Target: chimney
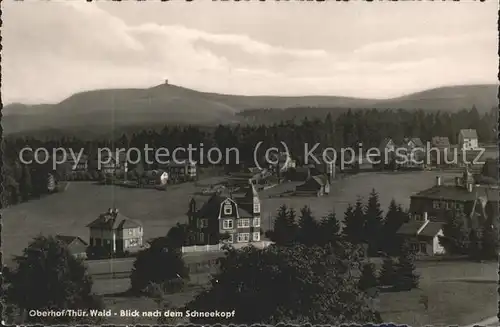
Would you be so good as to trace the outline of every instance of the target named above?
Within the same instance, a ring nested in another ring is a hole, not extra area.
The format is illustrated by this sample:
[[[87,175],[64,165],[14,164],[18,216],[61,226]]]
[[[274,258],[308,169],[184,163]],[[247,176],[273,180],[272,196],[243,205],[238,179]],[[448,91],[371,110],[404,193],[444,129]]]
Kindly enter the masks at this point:
[[[108,208],[108,214],[112,214],[113,213],[113,209],[112,208]]]
[[[441,182],[441,176],[436,176],[436,186],[441,186],[442,185]]]
[[[422,226],[418,229],[416,233],[417,235],[421,233],[425,228],[428,224],[429,223],[428,216],[427,212],[424,212],[423,214],[423,218],[424,220]]]
[[[473,189],[473,184],[471,183],[467,183],[467,191],[470,193],[472,193]]]

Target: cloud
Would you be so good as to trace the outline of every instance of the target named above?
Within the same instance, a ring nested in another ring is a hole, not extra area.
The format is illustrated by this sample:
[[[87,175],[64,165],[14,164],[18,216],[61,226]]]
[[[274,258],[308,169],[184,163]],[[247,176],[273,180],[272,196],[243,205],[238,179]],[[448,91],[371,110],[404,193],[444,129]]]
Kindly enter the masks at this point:
[[[372,42],[353,51],[342,49],[342,42],[331,48],[328,39],[318,40],[307,48],[294,47],[281,44],[278,36],[274,42],[263,42],[258,36],[222,29],[216,33],[179,24],[145,21],[132,24],[93,4],[66,0],[66,2],[9,2],[4,5],[3,57],[4,61],[2,90],[4,101],[43,102],[57,102],[78,91],[100,88],[145,87],[158,85],[167,77],[172,83],[205,91],[242,94],[337,94],[349,96],[392,96],[408,90],[447,84],[460,84],[464,81],[495,81],[496,49],[497,36],[493,34],[472,32],[466,35],[406,37],[383,41],[374,38]],[[293,33],[296,23],[279,21],[290,26],[288,33]],[[335,28],[335,22],[326,24],[324,28]],[[349,38],[349,30],[341,30]]]

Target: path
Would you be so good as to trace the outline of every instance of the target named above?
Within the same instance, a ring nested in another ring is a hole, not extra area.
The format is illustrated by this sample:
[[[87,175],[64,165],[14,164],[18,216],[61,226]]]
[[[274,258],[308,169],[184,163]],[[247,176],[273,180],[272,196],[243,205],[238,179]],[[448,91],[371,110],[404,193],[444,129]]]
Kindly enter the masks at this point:
[[[464,327],[473,327],[478,326],[489,327],[493,327],[500,326],[499,319],[498,321],[498,317],[494,316],[496,317],[491,317],[482,321]]]

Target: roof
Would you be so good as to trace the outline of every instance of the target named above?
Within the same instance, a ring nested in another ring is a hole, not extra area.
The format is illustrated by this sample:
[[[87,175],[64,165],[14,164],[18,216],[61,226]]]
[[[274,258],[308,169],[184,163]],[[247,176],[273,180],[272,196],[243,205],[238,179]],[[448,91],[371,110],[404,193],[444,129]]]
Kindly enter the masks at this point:
[[[212,195],[208,199],[201,207],[198,212],[198,215],[208,218],[214,217],[218,217],[220,210],[221,204],[228,199],[236,203],[238,210],[238,215],[241,217],[246,217],[250,218],[252,216],[248,211],[241,207],[241,205],[226,192],[221,193],[217,193]],[[203,200],[199,196],[198,199]]]
[[[327,184],[328,184],[328,180],[327,176],[323,175],[315,175],[317,176],[312,176],[312,179],[316,181],[319,185],[323,186]]]
[[[431,144],[436,147],[450,147],[450,142],[448,137],[446,137],[436,136],[431,139]]]
[[[477,139],[478,137],[477,133],[475,129],[461,129],[459,135],[462,136],[463,138],[472,139]]]
[[[381,142],[379,148],[382,149],[387,147],[388,143],[392,142],[394,141],[390,138],[384,138]]]
[[[90,228],[95,228],[111,230],[130,228],[142,227],[142,225],[139,221],[133,220],[125,216],[118,212],[113,213],[107,212],[102,214],[96,219],[86,226]]]
[[[144,177],[151,179],[156,179],[161,177],[165,172],[161,170],[152,170],[144,172]]]
[[[405,223],[398,229],[397,234],[406,235],[416,235],[418,230],[422,227],[423,223],[424,222],[415,221],[411,221],[406,223]]]
[[[424,145],[420,138],[411,138],[410,140],[414,143],[416,147],[420,147],[423,148],[424,146]]]
[[[424,228],[418,235],[424,236],[435,237],[442,229],[445,223],[441,222],[428,221],[427,225]]]
[[[454,200],[465,201],[474,201],[476,198],[476,196],[486,196],[489,201],[499,201],[499,191],[487,186],[475,186],[472,192],[469,192],[463,187],[452,185],[441,185],[439,186],[434,186],[428,189],[421,191],[411,197],[420,197],[432,199]]]
[[[158,167],[168,169],[166,168],[181,167],[193,167],[197,164],[194,162],[190,162],[189,160],[185,160],[185,162],[169,162],[165,164],[159,164]]]
[[[75,236],[60,235],[56,235],[55,238],[60,241],[66,244],[66,245],[70,245],[72,243],[77,240],[81,242],[82,244],[87,245],[87,244],[84,240],[79,237]]]

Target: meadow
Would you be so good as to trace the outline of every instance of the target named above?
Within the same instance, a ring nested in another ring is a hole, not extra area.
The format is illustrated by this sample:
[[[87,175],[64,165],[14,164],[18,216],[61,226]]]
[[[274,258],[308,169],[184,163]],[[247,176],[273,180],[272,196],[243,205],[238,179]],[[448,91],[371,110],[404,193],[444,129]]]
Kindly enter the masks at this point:
[[[188,183],[169,186],[166,191],[146,189],[132,189],[109,185],[97,185],[91,182],[69,182],[63,192],[7,208],[3,212],[3,254],[7,263],[12,255],[20,253],[37,234],[54,235],[58,234],[79,236],[88,242],[88,232],[86,225],[110,207],[117,207],[124,216],[141,221],[144,227],[144,237],[147,239],[165,235],[169,228],[179,222],[187,222],[186,212],[191,195],[202,190],[193,183]],[[285,204],[298,210],[305,205],[310,205],[316,217],[320,217],[335,209],[340,220],[349,202],[353,204],[358,195],[366,199],[373,187],[379,192],[382,209],[386,210],[392,198],[405,207],[409,205],[411,195],[433,185],[437,175],[443,176],[443,181],[452,180],[456,173],[426,172],[386,173],[362,173],[335,181],[332,185],[330,194],[323,197],[297,197],[293,196],[277,197],[268,197],[282,192],[291,185],[282,185],[262,192],[262,227],[267,230],[272,224],[270,219],[276,212],[280,205]],[[215,177],[201,181],[205,184],[216,184],[222,178]]]
[[[496,315],[497,309],[497,293],[498,265],[494,263],[454,262],[441,262],[417,262],[417,271],[420,275],[420,288],[407,292],[381,293],[374,303],[385,321],[412,326],[423,326],[427,325],[442,326],[456,325],[462,326],[478,322]],[[119,294],[129,289],[130,279],[103,280],[96,279],[94,283],[94,290],[103,295],[108,308],[114,311],[130,308],[147,311],[156,309],[157,305],[152,299],[144,297],[130,297]],[[181,307],[195,296],[210,279],[209,274],[192,275],[191,283],[199,286],[191,286],[184,292],[176,294],[167,295],[166,299],[173,307]],[[115,318],[107,323],[129,323],[138,322],[130,319]],[[424,307],[421,301],[423,296],[428,297],[428,309]],[[155,321],[141,319],[139,323],[155,323]],[[380,260],[376,260],[378,264],[380,267]]]
[[[200,191],[201,187],[191,183],[175,185],[164,191],[122,188],[115,186],[102,186],[87,182],[69,182],[65,191],[60,193],[5,209],[3,213],[3,253],[8,264],[10,255],[20,253],[36,234],[56,234],[77,235],[88,241],[88,229],[84,227],[109,207],[117,207],[125,216],[142,221],[146,239],[165,235],[169,228],[178,222],[185,222],[188,203],[191,195]],[[421,289],[400,293],[382,293],[376,302],[385,320],[417,326],[428,324],[439,325],[470,324],[495,315],[497,310],[497,265],[465,262],[418,262],[418,269],[421,275]],[[426,171],[422,172],[390,173],[362,173],[335,181],[332,185],[330,195],[319,197],[276,196],[293,187],[293,183],[281,185],[261,193],[263,218],[262,227],[266,230],[270,225],[270,218],[282,203],[298,209],[309,204],[318,218],[334,209],[341,219],[345,208],[360,195],[365,201],[372,187],[379,192],[382,209],[386,210],[392,198],[407,208],[411,195],[435,184],[435,176],[442,176],[444,182],[452,181],[456,173]],[[151,299],[120,296],[129,286],[129,279],[95,279],[94,290],[98,293],[104,295],[107,306],[114,310],[135,308],[145,310],[154,310],[158,307]],[[198,292],[192,286],[186,293],[170,295],[168,299],[176,307],[188,301]],[[195,275],[191,282],[195,284],[205,284],[209,275]],[[424,293],[430,300],[427,311],[419,301]],[[215,184],[220,178],[200,181],[204,185]],[[134,322],[120,318],[121,323]],[[113,319],[110,323],[119,323]],[[91,269],[102,269],[97,266]]]

